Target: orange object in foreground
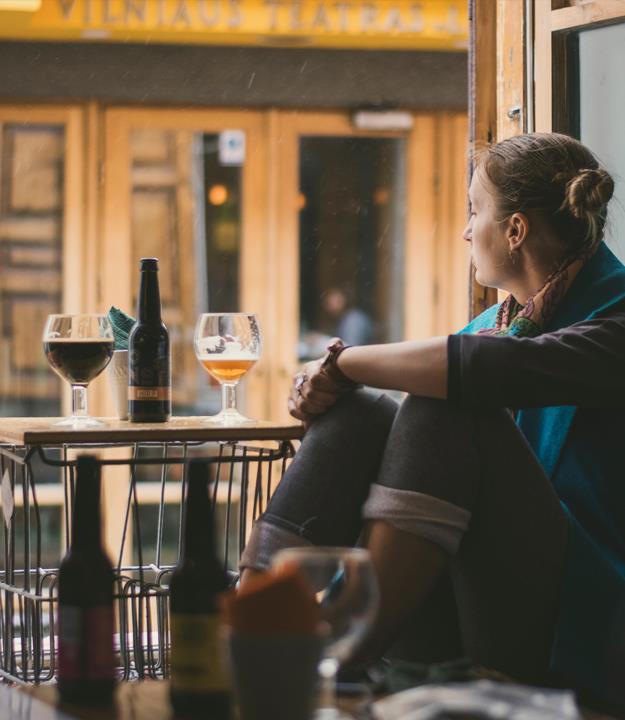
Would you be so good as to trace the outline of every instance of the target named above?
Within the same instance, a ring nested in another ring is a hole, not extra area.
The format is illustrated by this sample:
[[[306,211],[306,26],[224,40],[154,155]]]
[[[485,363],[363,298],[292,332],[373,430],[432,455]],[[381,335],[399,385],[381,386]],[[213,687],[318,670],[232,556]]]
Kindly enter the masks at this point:
[[[243,588],[236,592],[226,593],[219,598],[223,622],[238,633],[254,635],[311,635],[315,633],[319,620],[319,611],[313,590],[295,566],[286,566],[277,571],[271,571],[250,579]]]

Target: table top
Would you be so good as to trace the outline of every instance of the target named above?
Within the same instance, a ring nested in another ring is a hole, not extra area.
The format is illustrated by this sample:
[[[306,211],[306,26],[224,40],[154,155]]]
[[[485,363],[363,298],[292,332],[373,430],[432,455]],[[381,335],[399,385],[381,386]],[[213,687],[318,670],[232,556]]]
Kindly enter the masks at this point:
[[[89,706],[60,706],[57,689],[54,685],[22,686],[16,689],[0,685],[0,711],[10,707],[12,720],[175,720],[169,701],[169,682],[162,680],[139,681],[119,683],[116,689],[114,707],[96,708]],[[350,718],[355,718],[359,708],[363,708],[363,698],[343,698],[339,697],[337,705]],[[582,708],[581,713],[583,720],[614,720],[613,718],[586,710]],[[27,698],[30,702],[22,703],[19,698]]]
[[[32,705],[28,708],[28,714],[12,713],[12,720],[173,720],[174,716],[169,701],[169,682],[161,680],[149,680],[140,682],[120,682],[116,689],[114,707],[100,708],[80,706],[63,706],[59,704],[58,692],[53,685],[24,686],[12,692],[26,695],[42,702],[35,704],[34,713]],[[362,701],[358,699],[339,699],[339,707],[350,717]],[[58,708],[59,714],[48,714],[51,708]],[[16,708],[18,704],[14,703],[12,707]],[[44,707],[38,707],[42,703]]]
[[[101,427],[78,429],[55,425],[61,418],[36,418],[19,417],[15,418],[0,418],[0,443],[21,446],[31,446],[94,443],[172,442],[259,440],[273,440],[277,441],[299,439],[304,435],[303,426],[298,422],[277,423],[266,421],[253,421],[237,427],[226,427],[220,424],[211,422],[209,417],[172,417],[170,421],[162,423],[133,423],[115,418],[97,418],[106,424]]]

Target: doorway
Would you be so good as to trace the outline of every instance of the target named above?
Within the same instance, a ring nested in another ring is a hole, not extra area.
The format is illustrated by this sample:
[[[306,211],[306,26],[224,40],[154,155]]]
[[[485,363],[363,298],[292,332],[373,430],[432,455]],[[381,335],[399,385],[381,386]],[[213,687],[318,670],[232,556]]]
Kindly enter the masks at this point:
[[[248,415],[276,420],[287,419],[286,398],[291,378],[299,363],[320,353],[328,336],[339,330],[356,333],[354,342],[385,342],[427,336],[459,314],[458,325],[464,321],[465,287],[458,287],[456,309],[436,308],[435,292],[443,292],[456,266],[468,260],[456,226],[464,220],[462,153],[457,178],[449,169],[450,154],[441,148],[442,134],[454,130],[445,146],[464,143],[465,116],[414,115],[411,129],[396,131],[366,131],[355,129],[347,113],[260,112],[110,108],[105,111],[103,228],[100,255],[102,306],[116,305],[132,313],[136,300],[139,257],[159,256],[164,319],[172,337],[174,414],[207,414],[217,410],[220,397],[194,358],[192,335],[199,312],[238,310],[258,313],[263,334],[263,356],[242,386],[242,404]],[[446,222],[437,223],[438,212],[447,212]],[[442,268],[436,285],[437,263]]]

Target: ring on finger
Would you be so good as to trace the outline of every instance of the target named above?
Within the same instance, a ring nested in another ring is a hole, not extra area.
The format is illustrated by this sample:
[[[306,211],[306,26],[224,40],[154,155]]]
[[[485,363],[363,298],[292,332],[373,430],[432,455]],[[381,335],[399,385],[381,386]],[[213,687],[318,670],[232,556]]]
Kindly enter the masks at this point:
[[[294,387],[299,397],[302,397],[302,388],[304,384],[308,379],[305,373],[301,373],[296,376]]]

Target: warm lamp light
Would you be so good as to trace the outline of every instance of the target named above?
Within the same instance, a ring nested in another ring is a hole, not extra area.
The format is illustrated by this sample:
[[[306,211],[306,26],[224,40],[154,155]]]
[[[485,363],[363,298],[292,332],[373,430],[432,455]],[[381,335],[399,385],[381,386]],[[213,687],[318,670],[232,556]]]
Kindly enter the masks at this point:
[[[210,203],[215,206],[219,206],[224,204],[228,199],[228,190],[225,185],[219,184],[215,184],[210,187],[208,193],[208,199]]]

